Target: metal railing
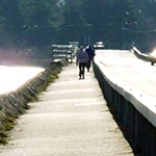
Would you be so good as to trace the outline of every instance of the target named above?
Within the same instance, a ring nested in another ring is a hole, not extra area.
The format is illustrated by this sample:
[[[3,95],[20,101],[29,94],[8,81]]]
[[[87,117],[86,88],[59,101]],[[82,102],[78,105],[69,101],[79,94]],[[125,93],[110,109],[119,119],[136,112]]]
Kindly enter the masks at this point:
[[[66,59],[70,60],[71,64],[73,61],[74,56],[75,58],[75,50],[73,46],[71,45],[59,45],[55,44],[53,45],[52,46],[52,50],[51,55],[52,53],[51,58],[52,56],[52,61],[56,60],[57,59],[68,58]]]

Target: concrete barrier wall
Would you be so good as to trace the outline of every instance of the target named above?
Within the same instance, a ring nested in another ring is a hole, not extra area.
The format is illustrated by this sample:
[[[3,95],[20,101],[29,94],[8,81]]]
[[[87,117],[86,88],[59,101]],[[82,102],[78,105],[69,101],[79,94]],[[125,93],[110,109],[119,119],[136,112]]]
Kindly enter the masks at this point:
[[[134,52],[134,53],[138,58],[143,60],[148,61],[149,61],[150,63],[151,59],[150,55],[144,54],[139,51],[136,47],[134,47],[130,50],[133,52]]]
[[[135,92],[130,89],[130,87],[122,86],[123,85],[118,83],[111,77],[110,77],[108,73],[106,68],[102,65],[98,59],[98,57],[95,57],[93,64],[95,75],[98,80],[105,99],[107,100],[109,105],[114,108],[117,115],[120,120],[123,124],[125,128],[130,134],[134,142],[133,143],[133,147],[134,145],[138,151],[139,148],[140,152],[141,150],[142,156],[156,156],[156,108],[154,105],[149,107],[149,103],[150,104],[154,102],[150,99],[146,97],[142,97],[140,94]]]

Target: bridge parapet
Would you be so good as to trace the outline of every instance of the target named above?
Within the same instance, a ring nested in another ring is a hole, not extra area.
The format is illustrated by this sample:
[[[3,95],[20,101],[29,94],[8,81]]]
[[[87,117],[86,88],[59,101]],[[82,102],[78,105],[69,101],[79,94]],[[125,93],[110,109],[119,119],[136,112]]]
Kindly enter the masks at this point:
[[[133,53],[134,51],[134,53],[137,57],[146,61],[151,61],[151,56],[147,54],[145,54],[141,52],[135,47],[134,46],[131,50]]]
[[[109,74],[106,67],[103,66],[98,57],[95,57],[93,64],[95,75],[99,82],[99,84],[101,88],[104,95],[104,98],[109,102],[110,106],[114,108],[117,115],[117,116],[123,124],[126,130],[129,132],[133,139],[133,146],[136,146],[138,150],[139,149],[141,150],[142,154],[142,156],[146,156],[148,155],[152,156],[156,156],[156,107],[155,103],[152,99],[134,91],[129,87],[128,86],[124,86],[118,82],[112,77]]]

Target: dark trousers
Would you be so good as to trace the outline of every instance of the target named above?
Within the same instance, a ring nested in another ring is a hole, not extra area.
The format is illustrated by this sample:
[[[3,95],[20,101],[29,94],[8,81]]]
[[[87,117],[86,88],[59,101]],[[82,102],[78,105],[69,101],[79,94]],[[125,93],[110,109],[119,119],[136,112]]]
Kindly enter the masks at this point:
[[[87,70],[89,71],[91,64],[92,59],[89,59],[86,65]]]
[[[85,69],[86,63],[79,63],[79,75],[80,79],[82,75],[84,79]]]

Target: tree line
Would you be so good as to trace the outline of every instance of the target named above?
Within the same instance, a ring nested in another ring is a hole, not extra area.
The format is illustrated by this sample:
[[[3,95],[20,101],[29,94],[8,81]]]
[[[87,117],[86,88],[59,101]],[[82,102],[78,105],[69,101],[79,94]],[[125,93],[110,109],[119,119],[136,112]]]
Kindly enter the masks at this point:
[[[117,49],[126,49],[130,48],[133,43],[135,45],[144,51],[148,51],[155,47],[156,39],[156,2],[151,0],[123,0],[125,1],[117,0],[10,0],[0,0],[0,47],[11,46],[19,46],[23,47],[30,46],[42,47],[47,46],[51,44],[57,43],[61,43],[66,44],[70,41],[79,41],[81,45],[93,44],[97,41],[103,41],[106,48]]]

